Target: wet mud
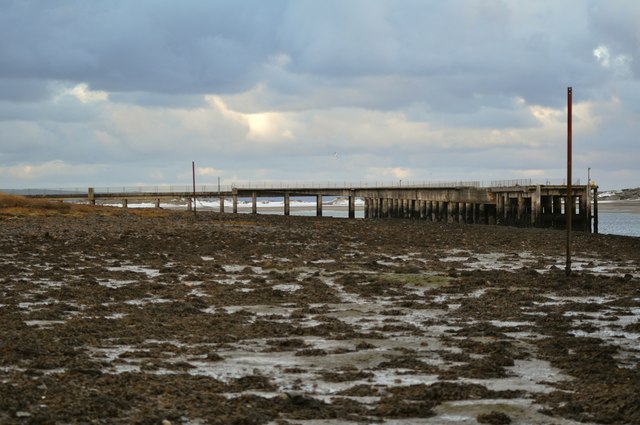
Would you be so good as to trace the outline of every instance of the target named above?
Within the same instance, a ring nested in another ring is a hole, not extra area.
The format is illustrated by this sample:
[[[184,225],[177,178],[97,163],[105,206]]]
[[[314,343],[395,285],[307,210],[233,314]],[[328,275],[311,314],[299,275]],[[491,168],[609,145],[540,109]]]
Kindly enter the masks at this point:
[[[467,423],[507,424],[640,423],[640,238],[574,234],[572,276],[565,276],[565,233],[558,231],[434,223],[414,220],[353,220],[324,218],[201,214],[170,212],[148,217],[132,214],[1,218],[0,231],[0,423],[189,424],[323,424],[368,423],[412,424]]]

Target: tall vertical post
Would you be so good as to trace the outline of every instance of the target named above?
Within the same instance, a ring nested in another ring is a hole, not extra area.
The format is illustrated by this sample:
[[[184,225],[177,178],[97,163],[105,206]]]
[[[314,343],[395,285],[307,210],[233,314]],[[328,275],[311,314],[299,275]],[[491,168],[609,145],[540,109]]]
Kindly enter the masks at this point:
[[[567,126],[567,201],[565,206],[567,238],[566,243],[566,276],[571,275],[571,247],[572,225],[572,218],[574,206],[572,195],[572,87],[568,87],[567,96],[568,109]]]
[[[593,232],[597,234],[598,232],[599,234],[598,223],[598,203],[597,190],[597,186],[594,186],[593,191],[593,208],[594,206],[593,214],[594,218],[593,225]]]
[[[586,224],[585,228],[587,232],[592,232],[592,218],[591,195],[591,169],[589,166],[587,176],[587,187],[585,192],[586,200]]]
[[[193,193],[193,210],[195,216],[196,214],[196,195],[195,176],[195,163],[196,162],[192,161],[192,173]]]
[[[222,220],[222,213],[224,213],[224,203],[225,199],[224,196],[221,195],[221,191],[220,176],[218,176],[218,189],[219,209],[219,219]]]

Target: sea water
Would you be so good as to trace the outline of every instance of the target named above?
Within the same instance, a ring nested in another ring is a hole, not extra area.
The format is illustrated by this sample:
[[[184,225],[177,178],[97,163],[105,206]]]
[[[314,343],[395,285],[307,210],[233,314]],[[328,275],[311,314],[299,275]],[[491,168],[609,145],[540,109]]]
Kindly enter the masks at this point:
[[[640,201],[604,202],[598,202],[598,232],[602,234],[609,234],[629,236],[640,237]]]
[[[640,201],[626,201],[624,202],[600,202],[598,214],[599,219],[598,230],[599,234],[607,234],[640,237]],[[323,216],[329,217],[348,218],[348,203],[346,199],[335,198],[323,204]],[[307,200],[292,201],[290,214],[300,216],[316,216],[315,200],[311,201]],[[258,202],[258,213],[271,214],[284,214],[284,205],[283,201],[271,201],[261,206],[270,206],[263,210]],[[356,202],[355,218],[364,218],[364,202],[360,198]],[[250,200],[248,206],[250,207]]]
[[[598,215],[599,219],[598,228],[598,233],[640,237],[640,201],[599,201],[598,206]],[[322,214],[326,217],[348,218],[348,198],[324,197]],[[294,216],[316,216],[316,204],[315,197],[292,197],[290,201],[290,214]],[[284,200],[280,198],[259,198],[257,202],[257,214],[284,215]],[[204,209],[217,211],[219,207],[219,200],[198,200],[196,207]],[[252,199],[238,199],[238,213],[250,213],[252,209]],[[355,204],[355,218],[364,218],[364,199],[357,198]],[[225,212],[231,212],[233,205],[231,199],[226,199],[225,204]],[[142,204],[129,204],[129,207],[154,207],[152,203]],[[160,205],[167,208],[184,207],[173,204]],[[122,204],[112,204],[117,207]]]

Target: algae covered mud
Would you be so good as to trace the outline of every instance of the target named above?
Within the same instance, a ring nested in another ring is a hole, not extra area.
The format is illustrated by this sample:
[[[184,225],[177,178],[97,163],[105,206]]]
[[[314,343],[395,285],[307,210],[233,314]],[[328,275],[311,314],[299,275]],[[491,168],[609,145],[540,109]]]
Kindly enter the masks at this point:
[[[341,220],[328,218],[198,214],[158,212],[149,217],[134,213],[102,214],[100,209],[90,214],[4,217],[0,218],[0,423],[342,424],[349,423],[423,424],[462,423],[519,424],[640,423],[640,239],[579,233],[574,235],[574,272],[568,279],[564,274],[564,232],[484,226],[466,226],[404,220]]]

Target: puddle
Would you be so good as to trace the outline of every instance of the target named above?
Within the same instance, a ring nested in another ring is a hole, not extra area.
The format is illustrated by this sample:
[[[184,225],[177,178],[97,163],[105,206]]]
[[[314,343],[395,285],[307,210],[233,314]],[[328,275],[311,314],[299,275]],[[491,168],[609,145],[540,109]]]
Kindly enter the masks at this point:
[[[148,304],[166,303],[170,303],[174,301],[170,299],[169,299],[153,297],[149,297],[145,298],[135,299],[124,301],[125,304],[132,305],[142,306]]]
[[[295,292],[300,290],[303,289],[303,286],[298,284],[280,284],[272,286],[272,289],[287,292]]]
[[[66,323],[64,322],[66,321],[56,320],[27,320],[23,322],[28,326],[30,326],[42,328],[46,328]]]
[[[133,265],[123,265],[121,266],[114,266],[106,267],[106,270],[113,272],[130,272],[143,274],[147,276],[148,278],[152,278],[156,277],[160,275],[160,270],[143,266]]]
[[[138,283],[138,281],[132,280],[122,280],[110,279],[105,281],[103,280],[98,280],[98,284],[105,287],[115,289],[127,286],[133,284]]]
[[[259,274],[263,273],[263,268],[258,266],[238,265],[223,265],[222,267],[225,272],[230,273],[238,273],[243,272],[246,270],[248,270],[255,274]]]

